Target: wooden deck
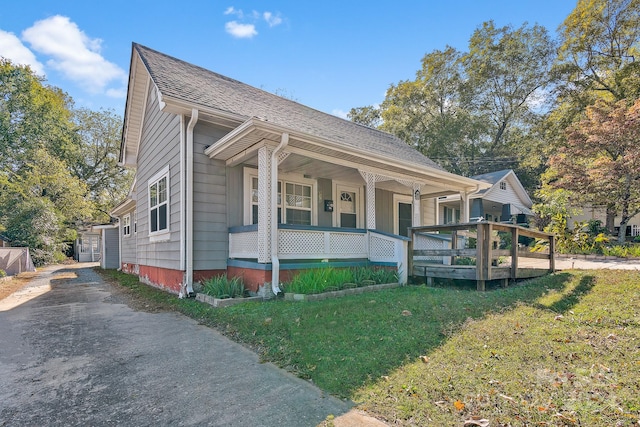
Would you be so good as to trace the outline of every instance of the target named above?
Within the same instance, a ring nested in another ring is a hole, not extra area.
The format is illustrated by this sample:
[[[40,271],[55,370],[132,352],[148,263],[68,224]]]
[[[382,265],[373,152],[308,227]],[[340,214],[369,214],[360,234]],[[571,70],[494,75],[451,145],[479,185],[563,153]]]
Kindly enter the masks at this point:
[[[475,280],[479,291],[485,291],[487,281],[500,280],[505,287],[509,281],[542,276],[555,271],[554,252],[554,235],[514,225],[483,221],[483,222],[417,227],[411,228],[408,254],[409,274],[415,277],[424,277],[428,284],[434,278],[442,278],[462,280]],[[543,252],[532,252],[529,245],[532,239],[545,241],[547,249]]]

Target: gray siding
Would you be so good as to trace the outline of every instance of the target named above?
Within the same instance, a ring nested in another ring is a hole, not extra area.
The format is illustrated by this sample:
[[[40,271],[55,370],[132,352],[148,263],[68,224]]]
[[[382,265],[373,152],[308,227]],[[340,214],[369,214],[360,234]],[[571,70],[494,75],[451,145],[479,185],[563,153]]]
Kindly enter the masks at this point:
[[[392,192],[380,189],[376,189],[376,229],[383,232],[393,233],[394,229],[393,208],[393,194]]]
[[[193,186],[194,208],[194,233],[193,266],[195,270],[225,269],[228,256],[227,193],[226,189],[227,181],[227,175],[225,163],[219,160],[213,160],[204,154],[205,146],[211,144],[221,138],[227,131],[210,125],[199,123],[194,130],[194,169]]]
[[[138,264],[159,267],[180,270],[180,265],[180,135],[180,120],[178,116],[161,112],[158,103],[157,94],[152,85],[149,90],[142,133],[137,162],[138,166],[135,194],[138,216],[137,226]],[[154,242],[149,239],[148,185],[149,179],[168,165],[169,167],[169,236],[167,240]]]
[[[227,168],[227,208],[228,217],[227,219],[229,227],[240,226],[244,225],[244,203],[243,199],[244,195],[243,178],[243,164],[232,168]]]
[[[119,268],[119,238],[120,228],[112,228],[110,229],[105,229],[103,234],[105,250],[103,254],[103,267],[109,269],[114,269]]]
[[[132,210],[119,217],[121,226],[117,229],[119,237],[121,238],[121,244],[122,256],[121,254],[122,263],[132,264],[136,264],[138,263],[136,251],[136,242],[138,235],[137,233],[134,233],[134,217],[135,219],[134,210]],[[131,235],[126,237],[122,235],[122,218],[129,213],[131,217]]]
[[[318,221],[318,226],[323,227],[333,227],[333,217],[332,212],[325,212],[324,207],[324,200],[334,200],[334,208],[338,202],[333,198],[332,193],[333,184],[332,186],[332,180],[328,179],[319,178],[317,181],[317,189],[318,199],[317,203],[318,215],[317,213]]]

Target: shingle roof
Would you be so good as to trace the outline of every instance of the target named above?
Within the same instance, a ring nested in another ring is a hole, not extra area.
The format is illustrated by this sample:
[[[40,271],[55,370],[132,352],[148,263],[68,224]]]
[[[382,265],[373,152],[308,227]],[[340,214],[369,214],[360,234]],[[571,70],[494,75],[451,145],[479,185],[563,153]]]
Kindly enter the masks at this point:
[[[507,169],[505,170],[497,171],[483,174],[474,176],[470,178],[491,184],[495,184],[504,178],[508,174],[513,170]]]
[[[365,152],[372,152],[389,158],[442,170],[443,168],[393,135],[324,113],[291,100],[286,99],[235,80],[134,43],[133,47],[145,65],[159,91],[164,96],[224,112],[242,116],[246,118],[259,117],[278,125],[307,134],[340,143],[347,147]]]

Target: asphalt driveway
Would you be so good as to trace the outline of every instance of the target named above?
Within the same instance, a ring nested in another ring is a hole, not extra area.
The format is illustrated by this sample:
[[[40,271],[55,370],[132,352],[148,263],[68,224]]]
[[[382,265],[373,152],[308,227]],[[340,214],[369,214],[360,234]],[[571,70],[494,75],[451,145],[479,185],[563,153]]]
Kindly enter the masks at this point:
[[[115,296],[112,288],[87,265],[49,267],[23,289],[0,302],[0,426],[67,426],[146,425],[261,426],[315,426],[331,414],[338,416],[348,411],[352,405],[327,395],[313,385],[269,364],[260,363],[256,354],[226,338],[214,330],[176,313],[150,313],[134,311]]]

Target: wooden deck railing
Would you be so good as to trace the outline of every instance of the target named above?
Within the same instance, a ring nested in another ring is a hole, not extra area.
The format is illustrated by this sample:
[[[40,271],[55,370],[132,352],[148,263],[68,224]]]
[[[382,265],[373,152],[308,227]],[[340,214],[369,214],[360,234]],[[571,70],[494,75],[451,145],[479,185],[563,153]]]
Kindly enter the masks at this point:
[[[428,282],[434,278],[477,280],[477,290],[485,290],[486,282],[492,280],[502,280],[505,286],[509,280],[541,276],[555,271],[554,248],[554,235],[509,224],[482,221],[482,222],[416,227],[411,228],[408,252],[408,272],[414,276],[424,276]],[[521,237],[544,241],[547,248],[544,252],[532,252],[529,246],[520,244]],[[467,262],[462,265],[460,257],[464,257]]]

